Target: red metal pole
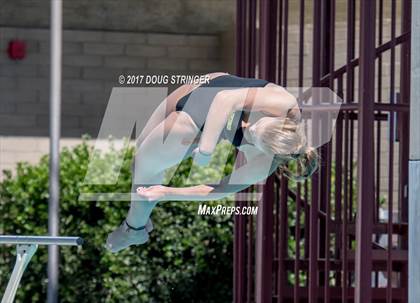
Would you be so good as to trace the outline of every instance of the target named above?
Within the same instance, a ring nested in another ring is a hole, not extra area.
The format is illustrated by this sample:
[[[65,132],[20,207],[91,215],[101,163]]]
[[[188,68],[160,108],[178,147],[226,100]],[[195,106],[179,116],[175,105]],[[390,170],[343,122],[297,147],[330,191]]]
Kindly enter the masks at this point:
[[[288,62],[288,29],[289,9],[289,0],[283,0],[284,5],[283,9],[284,25],[283,46],[283,56],[278,59],[281,60],[283,59],[283,69],[282,82],[282,86],[285,87],[287,86]],[[280,27],[281,29],[281,24]]]
[[[356,234],[356,256],[355,303],[364,303],[372,301],[371,279],[372,265],[372,231],[373,207],[375,199],[374,186],[374,138],[373,134],[374,124],[374,109],[373,105],[374,101],[375,73],[375,52],[376,0],[361,1],[360,6],[360,49],[359,104],[358,127],[358,200]]]
[[[336,259],[341,260],[342,264],[347,261],[343,258],[343,254],[340,253],[340,242],[342,239],[342,230],[343,221],[341,216],[342,214],[342,203],[343,205],[342,186],[343,162],[343,115],[344,114],[340,113],[337,119],[336,128],[336,140],[335,163],[335,220],[337,223],[337,227],[335,233],[336,237],[335,246],[335,253]],[[341,98],[343,98],[343,78],[341,75],[338,79],[337,88],[337,95]],[[336,287],[343,287],[342,272],[338,270],[335,275],[336,283]]]
[[[288,212],[287,208],[288,192],[288,186],[286,178],[283,175],[280,180],[279,186],[280,192],[280,200],[276,203],[280,203],[277,215],[279,219],[279,234],[278,243],[279,250],[277,256],[278,262],[277,283],[277,289],[278,303],[283,303],[285,298],[284,290],[288,283],[287,278],[287,271],[284,265],[285,260],[287,259],[288,243]]]
[[[259,206],[257,218],[256,254],[256,278],[255,301],[258,303],[272,303],[272,271],[273,251],[272,253],[273,245],[273,211],[274,189],[274,184],[271,176],[263,188],[263,199],[259,202]]]
[[[301,226],[300,222],[301,218],[301,202],[302,186],[298,182],[296,192],[297,197],[296,200],[296,212],[295,235],[295,242],[296,240],[295,249],[295,257],[294,272],[295,276],[294,285],[294,303],[300,303],[300,260],[301,256],[300,252],[301,248]],[[298,83],[299,87],[303,87],[304,67],[304,43],[305,13],[305,5],[304,0],[300,0],[299,21],[299,52],[298,75]],[[299,97],[300,99],[301,90],[299,93]]]
[[[256,30],[257,5],[257,0],[249,0],[249,10],[248,37],[249,45],[248,43],[249,53],[248,63],[249,71],[247,77],[256,77],[256,53],[257,55],[256,46],[256,35],[257,37]]]
[[[275,82],[276,81],[275,68],[276,58],[272,55],[276,53],[276,35],[274,34],[276,30],[276,21],[277,1],[273,0],[260,0],[260,17],[259,21],[260,25],[260,39],[259,44],[260,48],[259,61],[259,77],[267,80]]]
[[[331,229],[330,225],[331,215],[331,180],[332,158],[332,142],[328,142],[326,145],[327,162],[325,166],[325,193],[324,191],[325,199],[325,210],[326,214],[325,229],[325,235],[324,252],[325,256],[324,273],[324,302],[329,303],[331,298],[330,289],[330,266],[331,268],[330,259],[330,237]],[[335,46],[334,48],[335,40],[335,0],[330,0],[327,7],[329,20],[328,24],[329,28],[328,30],[329,36],[328,47],[329,45],[328,53],[323,56],[327,57],[328,54],[328,66],[330,76],[329,87],[334,92],[334,80],[333,76],[335,63]],[[323,32],[326,34],[326,30]]]
[[[320,179],[317,171],[312,178],[311,203],[310,209],[309,240],[309,303],[314,303],[318,302],[318,294],[317,290],[318,284],[318,248],[319,232],[318,215],[320,195],[319,190]],[[321,21],[322,4],[320,0],[314,0],[313,7],[313,62],[312,75],[313,87],[320,87],[321,71],[320,67],[321,63]]]
[[[245,283],[244,279],[245,275],[244,273],[245,269],[245,247],[246,227],[244,219],[244,216],[234,216],[234,228],[233,269],[233,303],[243,303],[245,294]],[[236,23],[236,71],[238,75],[242,75],[245,71],[245,53],[244,51],[246,42],[244,38],[246,26],[246,0],[237,0]],[[243,206],[243,201],[236,201],[235,206]],[[242,158],[242,154],[238,154],[238,158]],[[239,162],[244,159],[238,159]]]
[[[239,75],[244,75],[245,67],[245,51],[246,43],[245,39],[246,21],[246,4],[247,0],[237,0],[236,11],[236,48],[235,52],[236,62],[236,73]]]
[[[263,189],[263,197],[259,204],[259,208],[257,220],[256,257],[256,278],[255,301],[258,303],[272,303],[272,275],[273,253],[273,203],[275,198],[274,191],[274,176],[268,177]],[[276,1],[272,0],[260,0],[260,42],[259,65],[259,76],[264,79],[271,81],[275,81],[275,59],[273,55],[273,48],[275,51],[275,35],[276,21],[275,14],[273,14],[273,8],[276,8]]]
[[[393,262],[392,257],[392,245],[393,209],[393,197],[394,161],[394,128],[395,124],[394,117],[394,111],[390,111],[389,114],[389,156],[388,161],[389,161],[388,184],[388,220],[387,229],[388,237],[387,260],[387,290],[386,295],[387,303],[392,303],[392,266]],[[395,103],[395,51],[396,42],[395,44],[396,26],[396,0],[391,0],[391,39],[390,74],[390,103],[393,104]]]

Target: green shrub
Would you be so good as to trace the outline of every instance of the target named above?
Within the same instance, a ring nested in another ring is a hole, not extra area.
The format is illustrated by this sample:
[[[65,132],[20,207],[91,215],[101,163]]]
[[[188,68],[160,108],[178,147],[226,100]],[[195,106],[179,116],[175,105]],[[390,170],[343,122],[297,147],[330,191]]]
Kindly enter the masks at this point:
[[[78,201],[80,192],[129,192],[131,185],[131,163],[134,149],[128,149],[117,184],[111,185],[88,185],[83,183],[92,150],[85,142],[72,149],[64,149],[61,153],[61,195],[60,234],[82,236],[86,242],[82,248],[61,247],[60,274],[60,302],[232,302],[232,243],[233,221],[231,216],[197,216],[198,202],[161,202],[151,215],[156,226],[148,244],[127,249],[116,255],[107,252],[103,246],[107,235],[124,219],[129,206],[129,202],[94,202]],[[0,184],[0,234],[41,235],[47,234],[48,210],[48,157],[44,156],[36,166],[21,162],[13,175],[9,172],[4,171],[4,179]],[[17,293],[16,302],[46,302],[46,280],[47,248],[41,246],[29,265]],[[15,259],[14,246],[0,246],[0,294],[4,291]],[[191,166],[191,160],[186,160],[179,166],[177,175],[169,182],[175,186],[181,186],[185,181]],[[229,173],[232,168],[232,156],[230,147],[222,146],[216,151],[215,164],[228,156],[229,162],[222,173]],[[104,165],[123,155],[121,151],[114,150],[100,155]],[[200,169],[192,178],[214,177],[221,173],[212,168]],[[216,203],[232,204],[228,200]]]

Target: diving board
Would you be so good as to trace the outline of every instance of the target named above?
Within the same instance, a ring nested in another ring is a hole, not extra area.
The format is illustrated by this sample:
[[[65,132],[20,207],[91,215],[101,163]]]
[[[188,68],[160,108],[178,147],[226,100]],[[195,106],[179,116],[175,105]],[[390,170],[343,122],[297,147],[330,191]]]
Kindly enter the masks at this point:
[[[71,246],[81,246],[83,243],[83,239],[79,237],[44,236],[28,236],[6,235],[0,235],[0,244],[11,244],[16,245],[17,254],[15,264],[5,292],[2,299],[1,303],[11,303],[13,302],[21,279],[24,272],[32,257],[35,253],[39,245],[48,245]]]

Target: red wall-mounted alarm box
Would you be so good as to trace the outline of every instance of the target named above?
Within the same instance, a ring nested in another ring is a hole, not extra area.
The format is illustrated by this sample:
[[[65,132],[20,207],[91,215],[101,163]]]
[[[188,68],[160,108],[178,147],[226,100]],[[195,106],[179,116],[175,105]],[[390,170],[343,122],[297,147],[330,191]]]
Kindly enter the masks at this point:
[[[24,41],[18,40],[12,40],[9,42],[8,49],[8,54],[10,59],[15,60],[21,60],[25,58],[26,54],[26,45]]]

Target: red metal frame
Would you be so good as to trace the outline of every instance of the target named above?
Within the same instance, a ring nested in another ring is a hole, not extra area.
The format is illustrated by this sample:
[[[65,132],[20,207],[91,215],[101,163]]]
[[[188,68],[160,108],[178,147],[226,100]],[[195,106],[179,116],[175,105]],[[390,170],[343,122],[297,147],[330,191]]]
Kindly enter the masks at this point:
[[[313,43],[311,53],[312,58],[311,81],[314,87],[326,86],[335,91],[344,101],[336,126],[336,131],[332,141],[320,148],[322,164],[317,173],[306,183],[295,185],[277,173],[270,177],[262,188],[256,188],[264,194],[256,217],[235,216],[234,269],[234,303],[253,302],[343,302],[407,302],[408,248],[408,206],[407,201],[409,92],[411,1],[348,0],[346,24],[347,37],[345,65],[337,67],[335,50],[336,0],[299,0],[299,21],[293,20],[299,29],[297,71],[299,86],[304,86],[305,60],[304,49],[306,21],[311,18]],[[289,15],[292,6],[290,0],[237,0],[237,73],[242,76],[263,78],[287,87],[290,78]],[[390,220],[380,221],[379,212],[383,192],[387,193],[384,206],[390,213]],[[387,144],[379,139],[390,128]],[[390,26],[385,26],[385,12],[390,12]],[[380,239],[387,239],[391,248],[384,247]],[[356,35],[359,31],[359,51],[356,50]],[[400,2],[402,15],[397,15],[397,6]],[[390,39],[385,41],[385,31],[390,31]],[[401,33],[397,33],[397,22],[401,22]],[[388,179],[385,185],[380,181],[385,175]],[[238,206],[256,202],[238,202]],[[399,47],[401,56],[397,59],[396,51]],[[385,279],[385,288],[378,284]],[[400,82],[396,83],[398,73]],[[390,58],[388,65],[383,64]],[[384,94],[386,86],[389,92]],[[398,182],[393,182],[398,175]],[[293,240],[294,246],[288,245]]]

